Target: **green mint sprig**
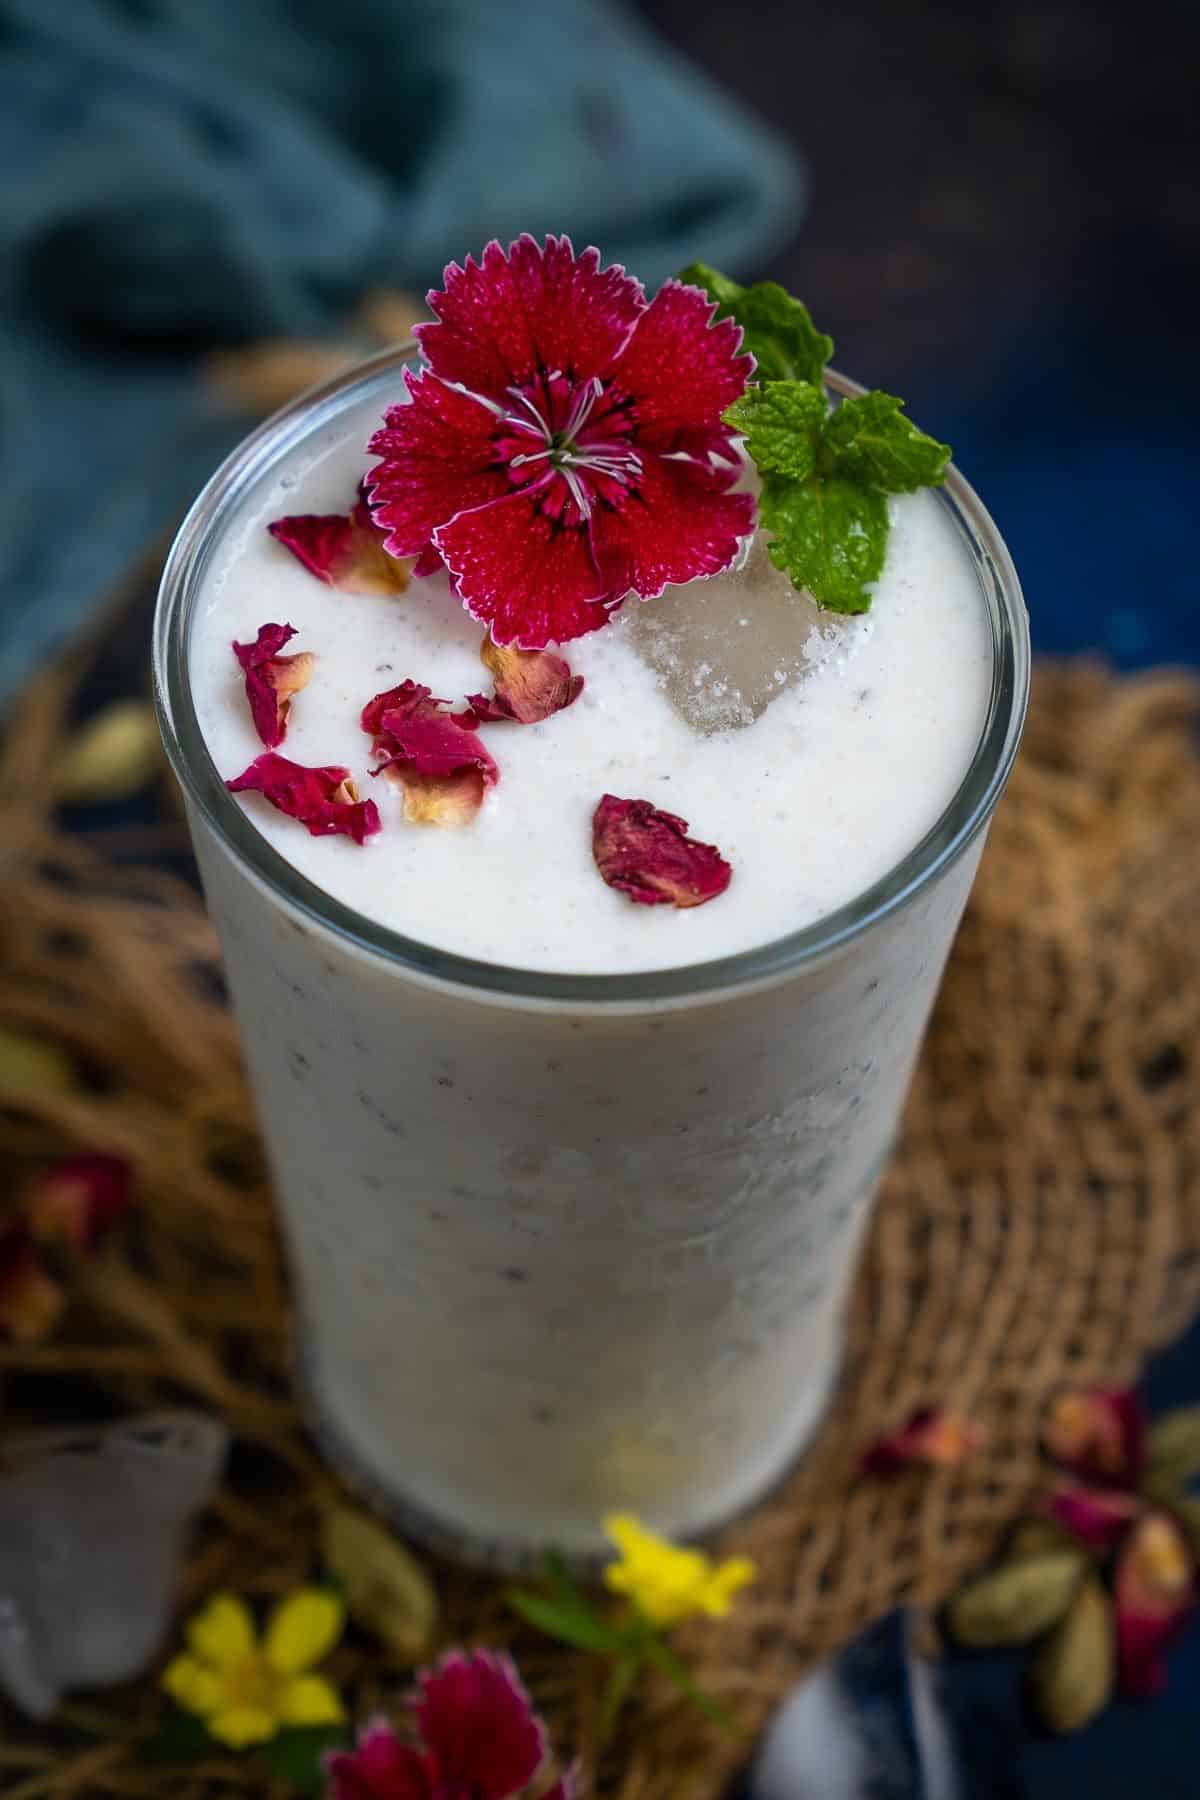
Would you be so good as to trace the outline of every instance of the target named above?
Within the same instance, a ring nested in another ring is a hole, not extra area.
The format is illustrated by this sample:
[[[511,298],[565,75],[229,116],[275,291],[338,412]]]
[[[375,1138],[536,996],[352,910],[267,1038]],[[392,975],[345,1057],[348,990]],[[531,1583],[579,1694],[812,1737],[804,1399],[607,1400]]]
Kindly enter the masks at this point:
[[[943,482],[951,449],[919,430],[903,413],[903,401],[878,390],[844,401],[831,412],[824,388],[824,370],[833,349],[832,339],[816,330],[806,308],[773,282],[745,288],[703,265],[692,264],[679,279],[702,287],[717,304],[717,318],[733,318],[743,327],[743,348],[756,356],[756,382],[723,416],[742,435],[760,476],[759,518],[771,537],[768,549],[772,561],[823,608],[847,614],[866,613],[885,561],[889,528],[887,496]]]
[[[665,1640],[665,1634],[632,1606],[623,1615],[598,1607],[578,1588],[561,1557],[551,1554],[544,1561],[542,1590],[511,1589],[507,1595],[508,1603],[525,1621],[555,1640],[605,1659],[609,1670],[600,1711],[598,1743],[606,1742],[627,1699],[647,1665],[659,1669],[715,1725],[737,1737],[741,1729],[723,1707],[697,1685],[685,1663]]]

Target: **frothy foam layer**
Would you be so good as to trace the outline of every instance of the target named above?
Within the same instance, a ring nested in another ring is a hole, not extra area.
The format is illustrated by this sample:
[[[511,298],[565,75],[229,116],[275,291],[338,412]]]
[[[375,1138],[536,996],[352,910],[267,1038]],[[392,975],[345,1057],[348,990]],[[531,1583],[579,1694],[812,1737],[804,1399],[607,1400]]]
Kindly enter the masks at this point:
[[[316,671],[294,706],[284,752],[301,763],[348,765],[380,805],[385,830],[362,849],[342,839],[315,839],[255,796],[243,803],[262,835],[313,882],[366,917],[439,948],[506,965],[563,972],[620,973],[706,961],[761,945],[813,923],[873,885],[927,833],[952,799],[979,741],[991,679],[990,641],[975,567],[944,506],[929,492],[893,499],[888,561],[869,616],[854,621],[818,614],[753,544],[742,570],[644,603],[630,599],[612,625],[563,648],[587,686],[576,704],[539,725],[483,727],[502,774],[474,823],[457,831],[405,824],[391,783],[369,780],[369,743],[358,722],[365,700],[408,677],[453,700],[490,686],[478,654],[482,634],[439,576],[415,582],[397,599],[339,593],[317,582],[265,529],[280,514],[345,510],[367,462],[363,449],[376,411],[352,413],[333,438],[318,439],[259,487],[214,552],[193,630],[189,661],[200,724],[220,774],[234,776],[259,752],[230,640],[249,640],[268,619],[297,627],[291,649],[316,652]],[[694,911],[637,906],[602,883],[591,856],[591,813],[604,792],[645,800],[688,819],[693,835],[718,846],[735,870],[728,892]]]

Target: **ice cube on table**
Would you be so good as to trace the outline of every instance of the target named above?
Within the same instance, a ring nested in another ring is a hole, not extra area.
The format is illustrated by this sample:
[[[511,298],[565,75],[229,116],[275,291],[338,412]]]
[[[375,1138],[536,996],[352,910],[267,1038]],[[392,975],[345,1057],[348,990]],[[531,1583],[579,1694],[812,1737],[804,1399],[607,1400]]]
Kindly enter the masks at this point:
[[[757,532],[736,564],[725,573],[666,590],[660,597],[643,603],[633,598],[627,601],[625,627],[640,655],[660,675],[666,697],[690,726],[705,735],[748,726],[763,713],[773,698],[796,682],[838,647],[847,622],[824,612],[769,560],[766,534]]]

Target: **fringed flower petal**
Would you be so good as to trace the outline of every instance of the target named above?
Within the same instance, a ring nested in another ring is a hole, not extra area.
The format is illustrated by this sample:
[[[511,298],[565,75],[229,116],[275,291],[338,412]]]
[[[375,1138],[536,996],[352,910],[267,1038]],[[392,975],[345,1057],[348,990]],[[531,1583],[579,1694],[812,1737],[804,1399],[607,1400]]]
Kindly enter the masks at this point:
[[[242,774],[225,782],[232,793],[258,792],[280,812],[301,822],[313,836],[346,835],[360,845],[382,828],[375,801],[361,799],[348,769],[342,766],[306,767],[269,750],[254,760]]]
[[[667,585],[678,585],[728,569],[744,539],[754,528],[754,502],[749,494],[727,492],[728,476],[691,462],[657,457],[647,459],[639,486],[618,495],[610,505],[596,511],[592,523],[592,550],[606,593],[624,593],[631,590],[644,600],[659,596]]]
[[[390,1722],[383,1718],[375,1718],[360,1732],[354,1750],[331,1752],[325,1756],[325,1767],[328,1778],[327,1800],[438,1800],[428,1759],[420,1752],[403,1742]]]
[[[405,591],[412,570],[400,559],[401,552],[391,553],[385,548],[385,534],[374,522],[362,487],[348,514],[289,516],[270,522],[267,530],[317,578],[331,587],[348,592],[389,596]]]
[[[453,1651],[422,1677],[414,1711],[421,1740],[432,1754],[443,1793],[469,1795],[475,1800],[510,1800],[533,1780],[546,1757],[547,1741],[543,1727],[510,1659],[495,1653],[482,1651],[469,1655]]]
[[[489,627],[496,643],[534,650],[580,637],[607,624],[610,610],[600,602],[605,592],[587,532],[577,522],[565,527],[550,482],[539,488],[522,489],[488,506],[462,512],[436,529],[433,540],[470,615]]]
[[[522,724],[536,723],[571,705],[578,697],[584,686],[583,676],[574,675],[564,659],[548,651],[526,651],[496,644],[489,635],[481,647],[481,660],[493,675],[494,692],[491,697],[475,694],[468,697],[468,704],[481,722],[511,721]]]
[[[742,330],[732,319],[710,324],[716,306],[700,289],[669,280],[655,295],[610,373],[615,386],[634,401],[637,420],[642,427],[694,430],[711,427],[743,392],[754,370],[754,358],[740,353]]]
[[[600,252],[592,246],[576,257],[569,237],[547,236],[544,247],[525,233],[505,251],[496,239],[487,245],[479,262],[470,257],[445,269],[442,288],[427,295],[436,322],[417,325],[413,331],[431,367],[446,381],[455,381],[501,402],[510,387],[534,382],[540,372],[570,371],[580,381],[601,374],[621,351],[645,306],[642,285],[616,266],[600,267]]]
[[[713,846],[688,837],[688,821],[656,808],[648,801],[622,799],[605,794],[597,807],[593,819],[593,854],[603,881],[642,905],[670,904],[683,909],[704,904],[725,891],[732,877],[732,867]]]
[[[404,373],[410,401],[388,409],[383,426],[369,439],[368,452],[383,459],[365,478],[374,518],[392,556],[418,556],[417,571],[423,575],[441,566],[431,553],[431,540],[437,527],[458,514],[509,494],[512,486],[496,454],[496,414],[477,399],[457,391],[431,373]]]

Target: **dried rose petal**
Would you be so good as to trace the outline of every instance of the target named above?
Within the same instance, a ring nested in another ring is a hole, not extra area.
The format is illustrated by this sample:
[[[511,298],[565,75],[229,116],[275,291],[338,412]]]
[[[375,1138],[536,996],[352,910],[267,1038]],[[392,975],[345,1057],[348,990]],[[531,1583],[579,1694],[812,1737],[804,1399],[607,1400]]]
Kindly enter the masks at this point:
[[[572,704],[584,687],[583,678],[572,673],[566,660],[548,651],[525,651],[495,644],[489,634],[481,648],[481,659],[493,674],[495,694],[490,699],[481,695],[470,695],[467,701],[481,722],[512,721],[523,724],[536,723]]]
[[[343,591],[368,594],[393,595],[405,591],[410,578],[411,562],[390,555],[383,547],[386,534],[374,524],[361,484],[353,507],[348,514],[288,516],[268,523],[268,532],[296,556],[311,573],[330,586]]]
[[[131,1168],[125,1158],[101,1153],[85,1153],[61,1160],[37,1181],[27,1203],[26,1214],[33,1237],[41,1243],[59,1243],[78,1253],[93,1253],[125,1214],[130,1204]]]
[[[864,1474],[887,1475],[909,1465],[950,1466],[963,1462],[986,1442],[986,1433],[981,1426],[934,1408],[923,1408],[914,1412],[904,1427],[898,1431],[881,1436],[864,1452],[860,1467]]]
[[[728,887],[733,871],[715,847],[687,837],[688,821],[656,808],[648,801],[621,799],[608,794],[603,796],[593,816],[593,855],[603,880],[641,904],[671,904],[682,909],[697,906],[715,898]]]
[[[254,644],[232,643],[233,651],[244,673],[247,697],[255,727],[262,742],[270,748],[276,748],[285,738],[292,697],[304,687],[310,678],[315,658],[310,652],[280,656],[279,651],[296,634],[293,626],[274,623],[260,625]]]
[[[408,680],[374,697],[362,710],[361,727],[371,735],[377,764],[374,774],[385,773],[404,790],[404,815],[410,822],[454,826],[468,823],[480,809],[485,790],[499,781],[498,767],[475,730],[477,715],[470,709],[458,715],[444,710],[448,703],[433,696],[426,686]]]
[[[1108,1481],[1124,1486],[1136,1486],[1141,1476],[1145,1427],[1143,1411],[1135,1395],[1127,1390],[1094,1389],[1061,1393],[1051,1402],[1043,1430],[1043,1446],[1052,1458],[1086,1480]]]
[[[0,1338],[19,1343],[35,1343],[45,1338],[53,1328],[64,1307],[66,1297],[63,1290],[46,1269],[26,1225],[17,1224],[0,1233]]]
[[[268,750],[255,759],[241,775],[225,782],[231,793],[258,792],[276,809],[302,822],[313,836],[344,834],[360,845],[382,828],[375,801],[360,799],[348,769],[341,766],[306,767]]]
[[[1119,1555],[1114,1578],[1119,1686],[1130,1696],[1148,1696],[1159,1692],[1167,1680],[1163,1650],[1181,1633],[1196,1607],[1196,1570],[1186,1538],[1176,1521],[1163,1512],[1150,1512],[1133,1530]]]
[[[1135,1494],[1061,1479],[1042,1503],[1046,1515],[1072,1534],[1079,1542],[1097,1550],[1112,1550],[1125,1536],[1144,1510],[1143,1504]]]

